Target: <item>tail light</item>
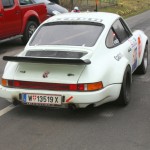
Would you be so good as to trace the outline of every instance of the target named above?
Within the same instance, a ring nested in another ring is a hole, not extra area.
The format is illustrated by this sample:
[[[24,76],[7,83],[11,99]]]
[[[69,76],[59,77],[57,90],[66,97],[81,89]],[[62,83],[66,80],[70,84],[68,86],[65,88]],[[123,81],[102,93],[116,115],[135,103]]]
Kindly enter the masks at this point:
[[[99,90],[103,88],[103,83],[101,82],[90,83],[74,84],[65,84],[53,83],[37,82],[24,81],[14,80],[10,80],[2,79],[2,86],[6,87],[15,88],[30,89],[34,89],[49,90],[66,91],[94,91]]]
[[[1,84],[2,82],[2,86],[7,87],[8,85],[8,80],[4,79],[3,78]]]

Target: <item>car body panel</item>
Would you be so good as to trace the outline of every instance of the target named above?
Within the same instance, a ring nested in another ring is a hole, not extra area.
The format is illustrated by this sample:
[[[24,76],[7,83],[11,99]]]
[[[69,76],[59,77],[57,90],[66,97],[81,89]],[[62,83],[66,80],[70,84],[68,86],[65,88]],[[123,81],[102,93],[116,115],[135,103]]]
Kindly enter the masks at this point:
[[[1,18],[3,21],[3,25],[1,31],[3,31],[1,36],[0,37],[0,38],[4,38],[10,35],[13,36],[11,35],[16,35],[20,33],[21,29],[21,23],[22,25],[21,18],[21,13],[20,9],[17,4],[16,2],[13,7],[5,9],[6,8],[1,9],[1,14],[2,14]],[[1,4],[0,4],[1,6],[3,5]],[[0,3],[2,3],[1,1]]]
[[[32,63],[34,64],[26,63],[20,63],[17,67],[17,69],[14,76],[14,80],[18,80],[27,81],[29,80],[25,77],[28,76],[30,77],[30,81],[50,82],[51,83],[77,83],[80,76],[82,72],[85,67],[85,65],[68,65],[50,64],[37,64],[39,65]],[[44,77],[44,74],[47,73],[47,77]],[[34,70],[32,69],[33,67],[34,69]],[[68,75],[71,74],[73,75]]]

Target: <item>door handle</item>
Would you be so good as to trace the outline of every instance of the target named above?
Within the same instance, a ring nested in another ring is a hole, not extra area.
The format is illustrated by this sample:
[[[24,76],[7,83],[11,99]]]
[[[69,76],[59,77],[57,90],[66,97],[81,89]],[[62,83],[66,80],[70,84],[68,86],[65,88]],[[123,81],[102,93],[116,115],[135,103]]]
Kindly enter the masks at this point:
[[[14,13],[18,14],[20,13],[20,12],[19,10]]]

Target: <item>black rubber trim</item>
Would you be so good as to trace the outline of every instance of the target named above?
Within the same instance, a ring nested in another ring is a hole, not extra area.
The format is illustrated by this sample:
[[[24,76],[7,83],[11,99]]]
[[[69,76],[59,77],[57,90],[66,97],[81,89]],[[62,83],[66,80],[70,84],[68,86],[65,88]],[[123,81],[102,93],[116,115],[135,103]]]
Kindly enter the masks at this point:
[[[28,57],[12,56],[5,56],[4,55],[3,60],[7,61],[20,62],[34,63],[38,63],[53,64],[73,64],[82,65],[86,65],[91,64],[91,61],[88,59],[84,60],[80,59],[72,59],[56,58],[50,58],[34,57]]]

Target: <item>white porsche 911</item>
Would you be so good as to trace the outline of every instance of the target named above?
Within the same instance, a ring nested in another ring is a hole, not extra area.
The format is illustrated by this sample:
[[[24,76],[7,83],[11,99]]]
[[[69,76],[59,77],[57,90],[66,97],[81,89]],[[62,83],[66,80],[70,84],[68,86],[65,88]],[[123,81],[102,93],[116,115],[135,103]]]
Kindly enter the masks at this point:
[[[47,20],[42,24],[39,27],[33,35],[23,51],[16,56],[4,56],[3,59],[8,62],[5,68],[2,78],[2,83],[0,87],[0,96],[7,99],[11,102],[19,101],[28,105],[35,105],[65,108],[71,107],[74,108],[84,108],[88,106],[98,106],[104,103],[117,100],[122,105],[128,105],[130,98],[130,92],[132,80],[132,75],[135,71],[142,74],[146,73],[148,65],[148,38],[142,31],[137,30],[132,33],[125,21],[120,16],[116,14],[97,12],[88,12],[84,13],[69,13],[55,16]]]

